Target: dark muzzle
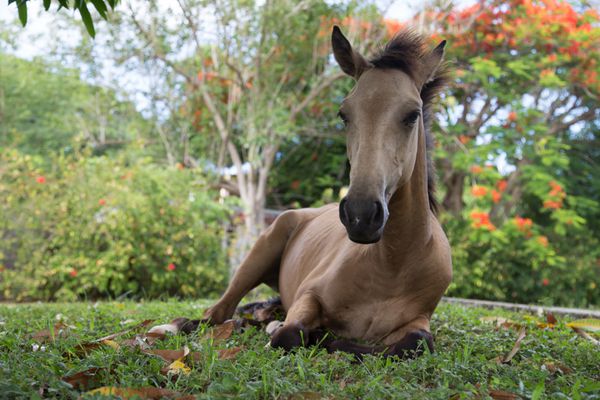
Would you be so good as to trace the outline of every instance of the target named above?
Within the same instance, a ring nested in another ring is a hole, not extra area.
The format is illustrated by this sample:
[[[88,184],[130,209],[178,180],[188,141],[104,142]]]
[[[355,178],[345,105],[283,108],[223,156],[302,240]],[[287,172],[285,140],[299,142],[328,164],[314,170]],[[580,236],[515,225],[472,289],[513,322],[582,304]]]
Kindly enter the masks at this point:
[[[376,243],[380,240],[388,215],[387,206],[379,200],[350,198],[347,196],[340,202],[339,209],[340,219],[347,231],[350,240],[357,243],[366,244]]]

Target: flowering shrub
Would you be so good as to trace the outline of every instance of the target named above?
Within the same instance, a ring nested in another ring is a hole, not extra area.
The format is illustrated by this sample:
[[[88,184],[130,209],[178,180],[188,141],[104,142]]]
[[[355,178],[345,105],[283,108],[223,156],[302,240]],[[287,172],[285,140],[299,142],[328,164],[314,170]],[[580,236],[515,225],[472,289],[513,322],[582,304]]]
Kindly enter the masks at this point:
[[[224,222],[229,217],[226,208],[215,200],[215,194],[200,182],[203,178],[188,170],[161,167],[142,162],[119,159],[75,157],[58,157],[51,160],[52,168],[43,168],[42,160],[8,150],[0,155],[0,195],[3,199],[0,209],[0,298],[19,300],[69,300],[79,298],[111,297],[125,294],[148,297],[169,296],[213,296],[223,289],[227,279],[226,250],[222,248]]]
[[[527,201],[519,205],[519,209],[529,214],[528,216],[518,215],[508,218],[498,207],[497,195],[509,204],[513,197],[506,192],[507,182],[494,167],[470,167],[471,193],[465,197],[465,207],[460,219],[446,213],[442,214],[443,223],[451,243],[454,269],[454,278],[447,295],[454,296],[515,302],[556,304],[574,306],[600,305],[600,244],[587,229],[585,222],[572,208],[577,199],[573,196],[567,196],[564,186],[545,175],[534,177],[529,181],[530,191]]]

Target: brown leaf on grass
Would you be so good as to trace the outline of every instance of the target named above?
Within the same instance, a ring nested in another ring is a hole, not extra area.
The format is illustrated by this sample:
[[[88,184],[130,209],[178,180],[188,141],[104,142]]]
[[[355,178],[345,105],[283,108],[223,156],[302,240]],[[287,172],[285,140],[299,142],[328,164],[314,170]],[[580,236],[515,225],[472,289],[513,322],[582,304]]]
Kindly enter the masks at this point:
[[[122,347],[128,347],[135,348],[139,347],[140,349],[145,350],[150,348],[150,344],[147,341],[146,337],[143,335],[138,334],[134,338],[128,339],[123,340],[120,344]]]
[[[582,329],[577,327],[572,327],[573,330],[580,336],[590,341],[594,344],[598,346],[600,346],[600,341],[589,334]]]
[[[95,342],[101,342],[105,340],[112,340],[120,336],[124,335],[128,333],[145,327],[155,321],[151,319],[147,319],[149,320],[145,320],[140,323],[125,330],[105,336],[101,338],[95,340]]]
[[[570,322],[565,325],[572,328],[577,328],[588,331],[595,332],[600,332],[600,319],[587,318],[585,319],[581,319]]]
[[[38,342],[43,342],[52,341],[60,337],[66,337],[68,333],[68,326],[62,322],[58,322],[51,328],[42,330],[33,334],[30,338]]]
[[[232,348],[217,350],[218,358],[222,360],[228,360],[236,358],[237,354],[245,348],[242,347],[234,347]],[[189,356],[196,362],[201,361],[202,357],[202,353],[198,352],[191,352]]]
[[[180,400],[190,400],[196,398],[191,395],[183,395],[174,391],[166,389],[153,387],[145,387],[136,389],[131,388],[105,387],[101,387],[87,392],[85,395],[100,395],[118,397],[125,400],[133,398],[146,399],[150,399],[150,400],[166,398]]]
[[[549,310],[546,314],[546,320],[548,324],[554,325],[558,322],[555,316]]]
[[[106,339],[100,342],[95,341],[91,342],[81,343],[75,346],[72,352],[65,352],[64,356],[70,354],[74,354],[79,357],[87,354],[92,351],[101,347],[107,346],[117,350],[121,347],[116,341]]]
[[[502,360],[502,363],[506,364],[510,362],[517,352],[519,351],[522,340],[525,338],[526,334],[526,330],[525,328],[521,328],[518,334],[517,338],[513,347],[511,351],[504,356]]]
[[[219,350],[218,349],[218,353],[219,359],[224,360],[228,360],[235,359],[237,355],[242,349],[242,347],[235,347],[231,348]]]
[[[92,385],[96,378],[98,373],[103,369],[98,367],[94,367],[71,375],[61,377],[61,380],[71,385],[75,388],[79,388],[81,390],[85,390]]]
[[[542,368],[553,374],[557,373],[558,372],[564,375],[570,374],[573,373],[573,369],[563,364],[550,361],[543,364]]]
[[[164,360],[168,362],[172,362],[178,359],[181,359],[187,356],[190,352],[189,346],[185,346],[179,350],[142,350],[146,354],[155,355],[160,357]]]
[[[497,400],[517,400],[522,398],[518,395],[514,393],[506,391],[500,390],[489,390],[488,394],[492,399]]]
[[[207,337],[214,340],[224,340],[230,338],[236,328],[236,324],[235,320],[228,320],[222,324],[214,326],[208,333]]]

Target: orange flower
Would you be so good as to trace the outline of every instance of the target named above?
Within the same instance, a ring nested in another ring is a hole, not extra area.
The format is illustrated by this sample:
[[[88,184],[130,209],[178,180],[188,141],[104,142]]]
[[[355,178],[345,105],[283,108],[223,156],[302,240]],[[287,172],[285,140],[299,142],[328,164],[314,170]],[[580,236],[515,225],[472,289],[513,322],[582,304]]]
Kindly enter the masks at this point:
[[[76,269],[72,269],[69,273],[70,276],[72,277],[76,277],[78,273]]]
[[[458,138],[459,140],[463,145],[468,143],[471,139],[469,136],[465,135],[460,135]]]
[[[98,202],[100,206],[104,206],[106,204],[106,200],[102,198],[98,200]]]
[[[517,216],[514,220],[519,230],[523,231],[524,232],[528,230],[528,229],[532,227],[533,222],[532,220],[528,218],[524,218]]]
[[[494,203],[498,203],[501,199],[501,193],[497,191],[494,189],[492,189],[491,192],[492,200]]]
[[[560,201],[549,200],[545,200],[543,204],[543,207],[549,209],[558,209],[562,208],[562,202]]]
[[[507,185],[507,181],[503,179],[504,180],[499,180],[496,185],[500,193],[504,192],[506,189]]]
[[[36,178],[36,181],[41,184],[47,183],[46,182],[46,178],[44,176],[40,176]]]
[[[508,115],[508,120],[511,122],[513,122],[517,120],[517,113],[513,111],[511,111]]]
[[[548,239],[547,237],[542,235],[542,236],[537,237],[537,239],[538,243],[542,245],[543,247],[547,247],[548,245]]]
[[[482,166],[474,165],[470,167],[470,171],[475,174],[478,174],[482,172],[483,170]]]
[[[472,211],[474,212],[471,212],[470,216],[473,221],[473,222],[472,226],[476,228],[484,228],[490,231],[492,231],[496,230],[496,227],[490,222],[488,213],[484,212]]]
[[[482,197],[486,195],[488,190],[487,189],[486,187],[477,185],[474,185],[471,190],[472,195],[476,197]]]

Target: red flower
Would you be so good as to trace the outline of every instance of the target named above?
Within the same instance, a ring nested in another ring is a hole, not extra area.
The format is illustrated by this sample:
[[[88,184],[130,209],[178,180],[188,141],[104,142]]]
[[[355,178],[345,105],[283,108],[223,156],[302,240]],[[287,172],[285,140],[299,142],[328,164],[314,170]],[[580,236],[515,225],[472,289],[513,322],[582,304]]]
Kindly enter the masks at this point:
[[[70,276],[72,277],[76,277],[78,273],[76,269],[72,269],[69,273]]]
[[[544,278],[542,281],[542,285],[544,286],[548,286],[550,282],[548,278]]]
[[[41,184],[47,183],[46,182],[46,178],[44,176],[41,176],[37,177],[36,181]]]
[[[170,263],[167,267],[167,268],[169,271],[173,271],[177,268],[176,267],[174,263]]]
[[[106,204],[106,200],[102,198],[100,199],[99,199],[98,203],[100,206],[104,206]]]

